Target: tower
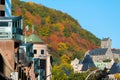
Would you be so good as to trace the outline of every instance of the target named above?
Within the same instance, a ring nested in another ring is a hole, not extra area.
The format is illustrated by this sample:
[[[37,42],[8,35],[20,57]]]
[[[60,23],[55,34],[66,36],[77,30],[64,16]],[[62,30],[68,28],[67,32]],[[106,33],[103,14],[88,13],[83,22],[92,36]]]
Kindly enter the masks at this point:
[[[107,38],[103,38],[101,42],[101,48],[111,48],[112,41],[109,37]]]
[[[0,17],[10,17],[11,15],[11,9],[12,7],[11,0],[0,0]]]

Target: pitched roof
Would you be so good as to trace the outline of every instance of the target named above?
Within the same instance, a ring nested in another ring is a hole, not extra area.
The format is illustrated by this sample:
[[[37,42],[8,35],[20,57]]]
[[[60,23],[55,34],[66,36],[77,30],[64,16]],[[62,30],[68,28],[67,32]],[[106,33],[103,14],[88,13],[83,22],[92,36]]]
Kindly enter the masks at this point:
[[[114,63],[110,70],[110,74],[120,73],[120,63]]]
[[[37,43],[43,43],[43,42],[37,35],[33,34],[29,35],[31,36],[25,37],[26,38],[26,42],[30,42]]]
[[[105,55],[108,49],[109,48],[98,48],[93,50],[92,50],[88,53],[91,55]]]
[[[91,57],[89,56],[91,55],[86,55],[82,63],[83,64],[82,71],[86,71],[88,69],[92,67],[95,67],[95,65]]]

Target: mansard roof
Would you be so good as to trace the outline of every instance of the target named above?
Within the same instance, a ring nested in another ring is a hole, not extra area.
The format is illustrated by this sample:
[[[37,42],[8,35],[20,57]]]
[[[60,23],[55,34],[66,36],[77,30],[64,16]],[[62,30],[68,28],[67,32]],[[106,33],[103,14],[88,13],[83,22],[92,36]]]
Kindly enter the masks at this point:
[[[109,48],[97,48],[89,52],[90,55],[105,55],[108,49]]]

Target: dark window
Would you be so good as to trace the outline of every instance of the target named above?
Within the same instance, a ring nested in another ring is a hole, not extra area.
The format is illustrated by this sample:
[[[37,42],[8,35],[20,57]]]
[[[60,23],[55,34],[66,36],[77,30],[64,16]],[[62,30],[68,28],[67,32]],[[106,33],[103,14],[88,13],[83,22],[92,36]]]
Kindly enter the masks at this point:
[[[8,22],[0,22],[0,26],[3,27],[5,26],[6,28],[8,26]]]
[[[0,11],[0,16],[5,16],[5,11]]]
[[[44,50],[41,50],[41,54],[44,54]]]
[[[37,54],[37,50],[34,50],[34,54]]]
[[[40,69],[42,69],[46,70],[46,60],[40,59]]]
[[[5,0],[0,0],[0,4],[5,5]]]
[[[15,27],[17,27],[17,20],[15,23]]]

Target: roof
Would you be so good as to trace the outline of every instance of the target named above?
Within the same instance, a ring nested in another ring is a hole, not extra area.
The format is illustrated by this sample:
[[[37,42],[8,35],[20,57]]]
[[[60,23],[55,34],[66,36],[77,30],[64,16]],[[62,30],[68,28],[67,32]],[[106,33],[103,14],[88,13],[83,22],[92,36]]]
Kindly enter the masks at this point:
[[[0,17],[0,20],[13,19],[11,20],[22,19],[22,17],[20,16],[12,16],[10,17]]]
[[[32,46],[34,44],[30,43],[22,43],[21,46]]]
[[[86,55],[82,63],[83,64],[82,71],[85,71],[90,68],[95,67],[95,65],[91,57],[89,56],[91,55]]]
[[[120,54],[120,49],[112,49],[112,53],[116,54]]]
[[[109,48],[97,48],[89,52],[90,55],[105,55],[108,49]]]
[[[120,73],[120,63],[114,63],[110,70],[110,74]]]
[[[37,43],[43,43],[43,42],[37,35],[33,34],[29,35],[31,36],[25,37],[26,38],[26,42],[30,42]],[[25,40],[25,39],[24,38],[24,40]]]
[[[109,37],[107,38],[103,38],[102,41],[106,41],[110,39]]]

